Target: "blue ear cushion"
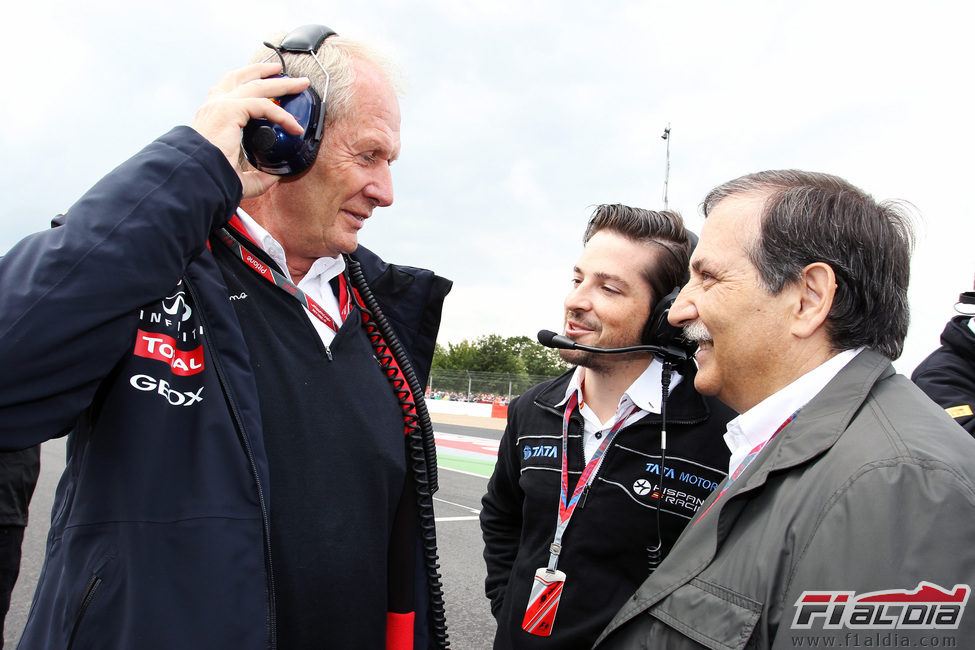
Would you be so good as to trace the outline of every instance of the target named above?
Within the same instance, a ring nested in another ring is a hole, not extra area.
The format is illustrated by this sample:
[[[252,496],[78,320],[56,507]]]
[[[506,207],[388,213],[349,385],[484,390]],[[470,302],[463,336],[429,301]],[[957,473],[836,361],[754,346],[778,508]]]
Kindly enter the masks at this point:
[[[321,98],[311,87],[301,93],[275,98],[276,103],[293,115],[304,130],[304,134],[294,135],[288,133],[278,125],[266,119],[251,119],[242,131],[242,148],[249,163],[259,170],[272,174],[284,176],[297,175],[309,168],[315,160],[321,141],[321,128],[323,119]]]

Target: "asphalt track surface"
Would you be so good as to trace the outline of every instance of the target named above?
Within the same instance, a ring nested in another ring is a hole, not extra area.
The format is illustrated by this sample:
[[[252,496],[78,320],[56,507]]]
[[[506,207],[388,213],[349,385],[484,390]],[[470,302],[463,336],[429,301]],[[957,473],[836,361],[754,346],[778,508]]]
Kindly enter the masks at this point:
[[[494,631],[494,623],[483,589],[485,571],[482,555],[483,547],[477,517],[504,423],[496,419],[433,414],[434,428],[437,433],[440,489],[434,497],[441,563],[451,647],[456,650],[487,650],[491,648]],[[5,623],[3,637],[5,648],[15,647],[27,618],[30,602],[42,565],[54,493],[65,464],[64,439],[43,443],[41,458],[41,474],[30,506],[30,522],[25,534],[20,576],[14,590]]]

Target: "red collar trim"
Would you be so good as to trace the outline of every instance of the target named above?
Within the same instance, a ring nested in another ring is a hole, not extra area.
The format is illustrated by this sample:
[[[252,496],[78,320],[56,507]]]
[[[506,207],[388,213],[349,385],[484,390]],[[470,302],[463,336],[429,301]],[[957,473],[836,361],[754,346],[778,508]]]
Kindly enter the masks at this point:
[[[259,242],[255,241],[249,232],[239,215],[235,212],[229,220],[226,225],[232,228],[238,233],[256,245],[260,248]]]

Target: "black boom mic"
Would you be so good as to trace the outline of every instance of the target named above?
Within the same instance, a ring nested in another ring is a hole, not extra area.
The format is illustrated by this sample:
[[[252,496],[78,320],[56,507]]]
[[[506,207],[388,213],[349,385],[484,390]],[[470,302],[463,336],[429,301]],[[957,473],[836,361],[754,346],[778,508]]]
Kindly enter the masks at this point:
[[[647,344],[610,348],[598,348],[579,344],[567,337],[548,330],[540,330],[537,335],[538,342],[547,347],[558,349],[571,349],[589,352],[614,354],[638,352],[649,352],[672,361],[686,361],[689,357],[688,352],[682,349],[669,346],[665,347]]]

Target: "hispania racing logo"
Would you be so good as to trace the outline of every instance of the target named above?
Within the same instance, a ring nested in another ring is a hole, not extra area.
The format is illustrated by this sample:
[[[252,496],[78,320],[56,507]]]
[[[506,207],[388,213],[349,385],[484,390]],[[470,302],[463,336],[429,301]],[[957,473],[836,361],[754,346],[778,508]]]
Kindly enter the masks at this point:
[[[970,585],[957,584],[950,590],[922,580],[914,591],[900,590],[887,590],[871,592],[858,595],[852,591],[804,591],[795,603],[796,612],[792,625],[792,629],[808,629],[816,625],[824,629],[957,629],[961,621],[970,592]]]

